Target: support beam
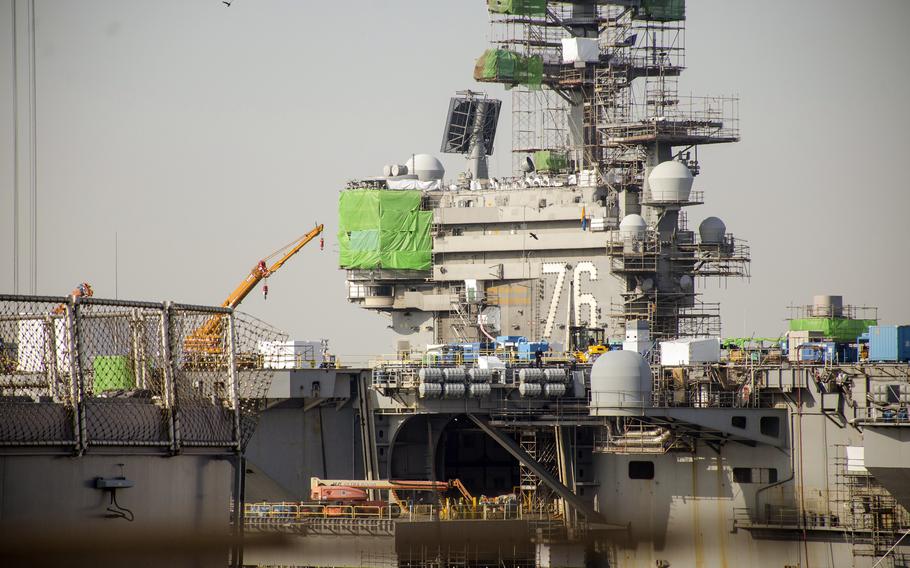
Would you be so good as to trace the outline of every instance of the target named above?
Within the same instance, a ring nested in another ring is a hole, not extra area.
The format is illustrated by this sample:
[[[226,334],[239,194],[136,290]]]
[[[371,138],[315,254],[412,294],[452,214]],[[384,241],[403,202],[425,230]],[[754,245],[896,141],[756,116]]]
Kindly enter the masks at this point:
[[[466,415],[482,430],[514,457],[523,465],[529,469],[567,502],[586,517],[590,523],[604,523],[603,517],[593,509],[591,505],[582,499],[563,484],[529,455],[510,437],[489,424],[486,420],[470,413]],[[623,529],[626,527],[614,526],[609,528]]]

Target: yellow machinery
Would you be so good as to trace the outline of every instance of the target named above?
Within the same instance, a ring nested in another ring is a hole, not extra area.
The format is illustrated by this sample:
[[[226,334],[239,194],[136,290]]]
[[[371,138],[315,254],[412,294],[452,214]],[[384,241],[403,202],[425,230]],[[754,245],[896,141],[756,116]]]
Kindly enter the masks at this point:
[[[604,343],[605,337],[605,332],[604,328],[590,328],[582,326],[572,326],[570,329],[570,351],[579,362],[584,363],[594,360],[598,356],[610,350]]]
[[[288,245],[270,255],[256,264],[245,279],[241,282],[221,305],[226,308],[236,308],[259,283],[279,270],[286,262],[306,245],[321,234],[325,225],[319,224],[312,230]],[[215,314],[185,339],[184,345],[185,351],[217,355],[223,352],[222,314]],[[269,267],[267,261],[280,255],[279,259]],[[267,286],[263,290],[267,294]]]

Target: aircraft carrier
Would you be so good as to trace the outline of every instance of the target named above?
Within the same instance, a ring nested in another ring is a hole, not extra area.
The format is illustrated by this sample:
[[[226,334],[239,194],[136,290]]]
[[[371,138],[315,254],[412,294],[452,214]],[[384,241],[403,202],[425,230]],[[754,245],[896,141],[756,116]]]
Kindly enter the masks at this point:
[[[473,86],[440,103],[441,153],[463,156],[465,171],[448,173],[433,153],[393,156],[339,190],[336,240],[350,308],[371,310],[397,336],[389,354],[359,366],[333,356],[328,342],[295,340],[235,310],[241,299],[323,229],[319,225],[271,267],[262,260],[221,307],[81,298],[0,295],[0,565],[108,565],[583,568],[816,567],[901,567],[910,562],[910,326],[881,325],[876,308],[848,303],[829,289],[793,308],[787,327],[771,337],[728,337],[721,326],[719,306],[701,297],[706,282],[750,277],[750,248],[707,206],[710,189],[699,185],[699,146],[739,141],[738,100],[728,96],[680,96],[677,82],[685,67],[685,0],[487,0],[492,45],[473,62]],[[511,172],[492,172],[487,161],[496,144],[503,103],[492,94],[503,87],[511,100]],[[436,139],[416,142],[435,152]]]
[[[512,173],[490,173],[487,161],[496,141],[501,101],[475,88],[456,93],[449,103],[439,152],[465,156],[465,171],[448,175],[432,153],[401,157],[349,183],[339,194],[338,229],[339,266],[347,272],[347,298],[397,334],[393,354],[356,369],[323,355],[307,357],[314,369],[301,369],[299,347],[289,342],[268,396],[272,401],[248,449],[246,528],[253,531],[283,530],[299,542],[294,549],[245,556],[252,565],[348,566],[736,567],[904,566],[908,563],[910,487],[910,378],[908,326],[881,326],[874,308],[847,305],[839,295],[818,295],[797,308],[778,338],[724,338],[717,305],[701,299],[705,281],[748,278],[751,250],[714,214],[701,213],[710,191],[699,188],[699,146],[739,141],[738,100],[726,96],[680,96],[677,83],[686,66],[684,0],[578,1],[490,0],[491,46],[475,61],[474,81],[505,86],[511,99]]]

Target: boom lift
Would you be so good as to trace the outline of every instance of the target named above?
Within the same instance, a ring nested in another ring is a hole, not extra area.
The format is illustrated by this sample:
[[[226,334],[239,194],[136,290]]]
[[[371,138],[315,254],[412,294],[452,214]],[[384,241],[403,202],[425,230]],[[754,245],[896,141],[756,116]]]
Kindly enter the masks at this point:
[[[286,262],[306,245],[322,233],[325,225],[319,224],[312,230],[288,245],[274,252],[256,264],[245,279],[239,283],[235,289],[221,305],[221,307],[235,309],[262,280],[266,279],[279,270]],[[217,355],[222,353],[224,348],[222,342],[222,314],[215,314],[185,339],[184,350],[191,352]],[[278,255],[282,256],[273,264],[268,267],[267,262]],[[262,289],[267,297],[268,290],[267,285]]]

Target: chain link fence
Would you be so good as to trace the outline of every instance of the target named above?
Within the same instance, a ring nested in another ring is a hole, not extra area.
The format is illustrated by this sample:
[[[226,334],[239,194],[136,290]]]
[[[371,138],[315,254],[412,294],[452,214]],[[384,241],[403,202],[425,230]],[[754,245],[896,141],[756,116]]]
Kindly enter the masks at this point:
[[[179,451],[197,447],[242,450],[251,435],[273,372],[263,368],[259,342],[284,340],[287,336],[255,318],[223,308],[124,301],[0,295],[0,446],[71,446],[76,453],[92,446],[147,446]]]

